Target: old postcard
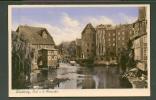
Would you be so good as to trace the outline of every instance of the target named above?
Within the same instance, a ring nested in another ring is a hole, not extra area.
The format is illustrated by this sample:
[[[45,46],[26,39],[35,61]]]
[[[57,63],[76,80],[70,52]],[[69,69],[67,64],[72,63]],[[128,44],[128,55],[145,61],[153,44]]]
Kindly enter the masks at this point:
[[[114,4],[110,5],[8,5],[8,38],[9,52],[8,50],[9,58],[9,97],[100,97],[109,96],[107,97],[116,96],[150,96],[150,4],[127,4],[123,5],[119,4]]]

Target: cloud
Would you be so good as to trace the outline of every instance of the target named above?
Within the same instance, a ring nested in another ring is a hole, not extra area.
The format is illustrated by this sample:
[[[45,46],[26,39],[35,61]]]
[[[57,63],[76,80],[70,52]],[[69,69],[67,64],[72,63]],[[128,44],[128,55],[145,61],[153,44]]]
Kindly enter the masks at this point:
[[[100,16],[96,17],[87,17],[85,20],[92,23],[95,27],[96,26],[100,24],[110,24],[115,25],[114,21],[111,19],[105,16]]]
[[[63,15],[62,22],[64,26],[71,27],[77,27],[81,24],[75,19],[71,18],[68,14],[64,13]]]
[[[115,24],[114,20],[109,18],[110,17],[102,16],[86,16],[81,19],[78,20],[74,18],[66,13],[63,13],[61,17],[58,19],[58,23],[53,23],[43,22],[45,21],[40,22],[30,19],[28,18],[30,17],[23,17],[23,15],[18,23],[16,22],[13,23],[13,29],[16,30],[17,26],[21,24],[21,25],[25,25],[26,24],[31,26],[40,27],[45,27],[49,32],[53,38],[55,42],[55,44],[59,44],[64,41],[71,41],[76,39],[77,38],[81,38],[81,33],[85,26],[90,22],[96,27],[97,25],[102,24],[110,24],[115,25]],[[137,18],[129,16],[128,16],[124,14],[120,14],[121,19],[125,21],[122,22],[126,22],[128,23],[132,22]]]
[[[80,33],[78,32],[80,32],[78,28],[76,29],[75,27],[74,29],[69,27],[68,28],[56,26],[49,24],[37,23],[39,24],[33,24],[33,26],[44,27],[46,28],[53,38],[56,44],[59,44],[64,41],[71,41],[77,39],[75,38],[80,38]]]
[[[119,17],[123,20],[122,22],[130,24],[136,21],[137,19],[137,17],[129,16],[123,13],[119,13]]]
[[[77,38],[81,38],[81,33],[87,23],[90,22],[94,25],[105,24],[114,24],[112,20],[104,16],[96,17],[83,17],[83,20],[85,21],[81,21],[81,22],[77,20],[65,13],[64,12],[60,18],[63,18],[59,20],[61,24],[58,25],[54,23],[48,23],[38,22],[34,20],[26,18],[27,17],[21,17],[20,22],[20,23],[13,24],[13,29],[16,25],[16,27],[21,24],[22,25],[26,25],[24,24],[37,27],[45,27],[49,32],[53,38],[56,44],[59,44],[64,41],[72,41],[76,39]]]
[[[59,20],[60,22],[61,20],[61,24],[58,25],[54,23],[52,24],[53,23],[48,23],[38,22],[34,20],[29,19],[25,17],[23,19],[23,16],[20,20],[20,23],[13,23],[12,29],[13,27],[13,29],[17,28],[18,25],[28,25],[36,27],[45,27],[51,35],[53,38],[55,42],[55,44],[59,44],[64,41],[72,41],[76,39],[76,38],[80,38],[81,36],[81,32],[82,28],[79,21],[71,17],[67,14],[64,13],[64,15],[63,13],[61,18],[63,19]]]
[[[64,41],[72,41],[76,39],[76,38],[80,38],[81,37],[81,33],[82,27],[81,27],[79,22],[68,15],[67,14],[63,14],[61,22],[62,25],[58,25],[45,23],[40,23],[33,21],[32,20],[31,24],[29,23],[28,25],[40,27],[45,27],[49,32],[53,38],[56,44],[59,44]]]

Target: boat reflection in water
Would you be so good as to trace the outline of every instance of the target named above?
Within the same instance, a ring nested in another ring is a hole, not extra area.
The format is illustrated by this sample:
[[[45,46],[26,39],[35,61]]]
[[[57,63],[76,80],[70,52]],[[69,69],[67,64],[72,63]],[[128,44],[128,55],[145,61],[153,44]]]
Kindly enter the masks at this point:
[[[72,66],[71,64],[65,63],[60,63],[60,67],[57,69],[55,69],[47,71],[47,74],[40,74],[40,77],[33,77],[34,79],[32,80],[39,80],[35,82],[32,82],[32,87],[38,87],[48,89],[96,89],[113,88],[130,88],[132,87],[130,83],[129,83],[127,79],[122,79],[120,78],[119,69],[117,66],[107,66],[109,67],[103,66],[95,66],[90,68],[88,67],[84,67],[77,65],[79,64]],[[43,73],[42,71],[41,73]]]

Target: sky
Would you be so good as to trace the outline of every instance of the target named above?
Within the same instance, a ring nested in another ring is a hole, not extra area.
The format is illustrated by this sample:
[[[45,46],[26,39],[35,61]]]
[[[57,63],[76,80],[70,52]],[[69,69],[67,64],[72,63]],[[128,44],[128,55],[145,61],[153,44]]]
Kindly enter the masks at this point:
[[[136,7],[45,7],[43,8],[39,7],[35,8],[31,7],[27,8],[21,8],[17,7],[19,8],[12,8],[12,30],[16,30],[19,25],[27,25],[39,27],[43,27],[47,28],[47,29],[53,38],[56,44],[59,44],[64,41],[71,41],[76,39],[77,38],[81,38],[81,33],[86,25],[89,23],[90,23],[95,27],[100,24],[110,24],[115,25],[120,24],[133,23],[138,17],[138,8]]]

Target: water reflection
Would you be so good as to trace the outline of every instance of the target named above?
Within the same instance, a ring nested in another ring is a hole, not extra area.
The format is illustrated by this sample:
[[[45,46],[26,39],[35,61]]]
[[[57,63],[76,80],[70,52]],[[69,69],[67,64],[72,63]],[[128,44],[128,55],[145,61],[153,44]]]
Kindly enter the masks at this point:
[[[119,88],[120,86],[119,76],[117,67],[111,66],[113,67],[106,67],[100,66],[102,67],[95,67],[94,70],[94,76],[95,74],[94,78],[96,82],[96,87],[99,88]]]
[[[119,68],[116,66],[96,66],[89,68],[91,67],[82,67],[78,65],[74,66],[69,65],[71,64],[64,63],[60,63],[60,67],[58,69],[54,69],[47,71],[47,75],[44,71],[38,73],[40,73],[39,75],[35,77],[32,74],[32,87],[48,88],[55,89],[94,89],[99,88],[97,89],[112,88],[126,88],[131,87],[130,83],[125,79],[121,79],[119,73]]]

